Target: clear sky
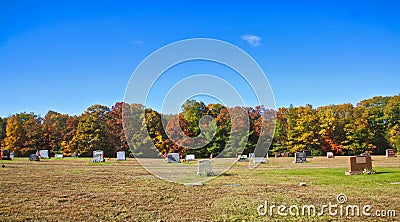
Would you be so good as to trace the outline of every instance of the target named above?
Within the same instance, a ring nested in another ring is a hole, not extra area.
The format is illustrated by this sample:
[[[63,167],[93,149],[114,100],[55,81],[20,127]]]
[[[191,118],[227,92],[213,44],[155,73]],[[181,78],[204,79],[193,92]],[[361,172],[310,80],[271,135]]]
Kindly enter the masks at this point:
[[[6,1],[0,1],[0,116],[5,117],[18,112],[34,112],[43,116],[49,110],[72,114],[80,114],[90,105],[98,103],[110,106],[123,99],[126,86],[133,71],[144,58],[162,46],[182,39],[202,37],[223,40],[242,48],[256,60],[266,73],[274,93],[277,106],[304,105],[308,103],[316,106],[349,102],[354,104],[360,100],[377,95],[397,95],[400,91],[400,1],[301,1],[241,1],[225,3],[221,1],[180,1],[126,1],[45,1]],[[179,75],[171,75],[170,81],[179,81]],[[188,66],[188,70],[176,69],[180,72],[195,72]]]

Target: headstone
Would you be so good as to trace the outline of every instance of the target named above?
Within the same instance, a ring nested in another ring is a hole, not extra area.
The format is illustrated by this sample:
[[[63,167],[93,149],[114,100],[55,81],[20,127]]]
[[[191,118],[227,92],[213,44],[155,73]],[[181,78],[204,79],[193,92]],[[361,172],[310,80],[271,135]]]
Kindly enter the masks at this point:
[[[281,157],[281,153],[277,152],[274,153],[275,158]]]
[[[180,158],[179,153],[168,153],[167,158],[167,163],[178,163],[180,162]]]
[[[358,174],[362,174],[365,169],[370,170],[372,170],[372,164],[371,157],[369,156],[353,156],[349,157],[349,164],[348,166],[349,168],[348,171],[344,174],[349,175]]]
[[[55,154],[55,158],[63,158],[63,154]]]
[[[119,151],[117,152],[117,156],[116,160],[126,160],[126,158],[125,151]]]
[[[284,157],[288,157],[289,156],[289,152],[284,152],[280,154],[282,155],[280,156]]]
[[[29,160],[32,161],[40,161],[39,155],[38,157],[36,154],[32,154],[29,156]]]
[[[327,152],[327,158],[334,158],[335,157],[333,153],[334,152]]]
[[[186,155],[185,159],[187,162],[191,161],[195,161],[195,155],[193,154],[190,154]]]
[[[214,175],[211,164],[211,160],[199,160],[198,165],[198,170],[197,175],[202,176],[214,176]]]
[[[6,160],[10,160],[14,157],[11,157],[11,153],[14,153],[9,151],[9,150],[0,150],[0,159]]]
[[[14,152],[10,152],[10,159],[14,159],[15,155],[15,153]]]
[[[255,158],[255,154],[253,153],[249,153],[248,158],[253,159],[251,158]]]
[[[238,160],[240,162],[244,162],[248,160],[247,155],[238,155],[237,161]]]
[[[389,158],[393,157],[397,157],[395,153],[395,150],[393,149],[386,149],[386,157]]]
[[[104,156],[104,152],[101,150],[95,150],[97,151],[93,151],[93,162],[105,162]]]
[[[296,152],[295,155],[295,159],[294,163],[302,163],[307,162],[306,156],[305,153],[301,152]]]
[[[77,156],[77,154],[76,153],[72,153],[71,157],[72,157],[76,158]]]
[[[49,151],[47,150],[39,150],[40,157],[44,159],[49,159]]]
[[[266,163],[266,161],[264,157],[254,157],[253,159],[253,163],[256,164],[262,163]]]
[[[303,153],[305,154],[306,158],[313,158],[312,153],[312,151],[308,150],[304,150]]]

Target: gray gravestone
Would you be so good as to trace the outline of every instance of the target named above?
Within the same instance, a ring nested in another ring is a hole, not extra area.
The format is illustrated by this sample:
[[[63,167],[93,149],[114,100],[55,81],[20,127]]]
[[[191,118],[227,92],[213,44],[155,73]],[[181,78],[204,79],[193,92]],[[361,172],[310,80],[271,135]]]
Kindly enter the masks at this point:
[[[104,152],[101,150],[95,150],[97,151],[93,151],[93,162],[105,162],[104,156]]]
[[[305,154],[306,158],[313,158],[312,153],[312,151],[308,150],[304,150],[303,153]]]
[[[296,152],[295,155],[295,159],[294,163],[302,163],[307,162],[307,158],[305,154],[306,153],[300,152]]]
[[[198,170],[197,175],[202,176],[214,176],[214,175],[211,164],[211,160],[199,160],[198,165]]]
[[[32,154],[29,156],[29,160],[32,161],[40,161],[39,155],[38,157],[36,154]]]
[[[47,150],[39,150],[39,154],[41,158],[45,159],[49,159],[49,151]]]
[[[116,160],[119,160],[117,161],[122,160],[126,160],[126,158],[125,151],[119,151],[117,152],[117,156]]]
[[[167,158],[167,163],[180,163],[180,160],[179,153],[168,153]]]

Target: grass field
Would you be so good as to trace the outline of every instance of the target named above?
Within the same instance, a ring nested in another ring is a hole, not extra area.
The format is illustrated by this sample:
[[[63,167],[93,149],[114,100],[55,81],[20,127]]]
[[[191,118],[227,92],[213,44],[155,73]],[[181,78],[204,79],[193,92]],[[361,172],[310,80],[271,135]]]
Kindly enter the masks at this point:
[[[124,221],[258,221],[266,220],[290,221],[400,221],[400,184],[391,184],[400,181],[400,158],[388,159],[382,156],[373,156],[373,166],[377,173],[372,175],[358,175],[346,176],[348,157],[338,157],[331,159],[320,157],[309,159],[308,163],[292,164],[293,158],[270,158],[267,163],[249,171],[247,163],[237,163],[228,171],[222,175],[199,186],[186,186],[161,180],[150,174],[133,159],[118,162],[112,159],[104,163],[92,163],[90,158],[70,158],[43,160],[39,162],[31,162],[26,158],[17,158],[11,161],[2,161],[5,167],[0,170],[1,181],[0,204],[0,221],[24,221],[28,220],[41,221],[107,221],[111,220]],[[348,201],[342,205],[371,205],[370,216],[329,216],[328,212],[321,216],[279,216],[275,211],[274,215],[258,215],[257,207],[267,201],[269,205],[301,206],[314,204],[319,209],[321,205],[330,203],[337,204],[336,196],[341,193],[346,194]],[[381,217],[376,216],[376,210],[396,211],[396,215]],[[305,182],[308,186],[299,186],[299,182]]]

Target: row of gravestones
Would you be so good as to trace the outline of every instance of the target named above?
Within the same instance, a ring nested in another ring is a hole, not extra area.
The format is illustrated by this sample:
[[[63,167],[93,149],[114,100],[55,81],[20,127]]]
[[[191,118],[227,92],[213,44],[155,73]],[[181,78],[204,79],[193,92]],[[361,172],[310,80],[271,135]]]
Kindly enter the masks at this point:
[[[95,150],[97,151],[93,151],[93,162],[105,162],[104,156],[104,152],[101,150]],[[126,158],[125,151],[118,151],[116,155],[117,155],[116,160],[126,160]]]
[[[372,161],[370,155],[362,155],[360,156],[353,156],[349,157],[349,170],[345,174],[347,175],[360,174],[367,170],[372,170]],[[202,176],[214,176],[214,173],[212,169],[211,160],[199,160],[198,165],[198,170],[197,175]],[[305,151],[301,152],[295,152],[295,163],[302,163],[307,162],[307,158],[312,158],[312,154],[311,151]],[[178,153],[169,153],[167,156],[167,163],[180,163],[180,157]],[[254,154],[249,154],[249,158],[253,159],[254,163],[265,163],[265,159],[262,157],[255,157]],[[395,157],[395,151],[391,149],[386,149],[386,157]],[[93,155],[95,159],[97,157],[103,158],[103,151],[95,151]],[[187,161],[194,161],[196,157],[192,154],[188,154],[185,159]],[[247,161],[247,155],[238,155],[238,161]],[[125,152],[117,152],[117,158],[125,159]],[[327,158],[335,158],[332,152],[327,152]]]

